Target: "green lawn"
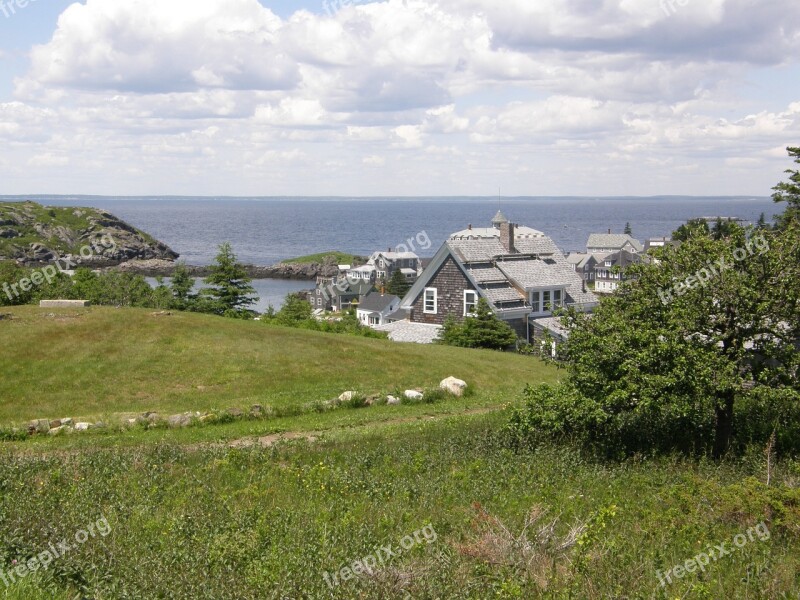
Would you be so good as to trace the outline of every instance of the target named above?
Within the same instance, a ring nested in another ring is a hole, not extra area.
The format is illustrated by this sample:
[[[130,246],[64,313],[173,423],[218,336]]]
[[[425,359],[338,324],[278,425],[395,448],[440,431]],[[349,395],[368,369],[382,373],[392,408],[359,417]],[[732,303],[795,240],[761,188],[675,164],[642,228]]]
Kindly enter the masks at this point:
[[[34,446],[22,453],[7,452],[0,463],[0,567],[6,570],[105,517],[111,529],[106,537],[97,536],[62,557],[9,598],[38,599],[69,591],[69,598],[114,599],[164,598],[253,599],[451,599],[529,598],[576,599],[639,598],[764,599],[795,598],[800,585],[800,468],[792,461],[779,462],[773,469],[771,486],[767,488],[761,456],[722,465],[669,458],[612,463],[588,459],[566,446],[517,455],[505,448],[499,434],[509,415],[495,413],[363,428],[331,430],[315,442],[293,441],[268,448],[230,449],[224,446],[186,446],[168,441],[75,453]],[[329,586],[324,578],[387,545],[396,551],[372,572]],[[729,553],[710,560],[704,571],[684,572],[662,588],[658,576],[724,543]],[[570,528],[579,522],[587,528],[569,544]],[[397,553],[407,535],[416,538],[411,548]],[[526,530],[526,516],[537,516]]]
[[[292,407],[336,397],[346,389],[370,394],[387,393],[415,387],[430,388],[450,374],[465,380],[478,391],[468,402],[478,405],[501,404],[504,398],[515,397],[527,383],[556,380],[560,373],[535,359],[511,354],[435,346],[423,346],[298,330],[204,315],[175,312],[166,317],[149,310],[104,308],[56,310],[19,306],[1,311],[12,318],[0,319],[0,424],[20,423],[33,418],[101,417],[117,413],[155,411],[163,414],[249,406],[256,403],[278,407]]]
[[[330,251],[281,261],[286,264],[300,264],[323,263],[327,259],[332,258],[336,264],[345,264],[352,265],[356,263],[364,261],[364,257],[360,257],[355,255],[334,251]]]

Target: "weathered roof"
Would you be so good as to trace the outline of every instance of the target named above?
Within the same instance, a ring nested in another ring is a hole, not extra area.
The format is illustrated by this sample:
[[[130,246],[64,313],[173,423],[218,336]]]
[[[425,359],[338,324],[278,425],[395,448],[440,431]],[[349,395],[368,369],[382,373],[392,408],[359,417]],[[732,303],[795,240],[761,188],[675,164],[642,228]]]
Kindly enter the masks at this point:
[[[569,330],[562,325],[560,317],[542,317],[544,318],[534,319],[530,321],[533,326],[542,330],[547,331],[556,337],[562,340],[566,340],[569,336]]]
[[[576,275],[570,266],[565,267],[558,263],[551,264],[539,259],[529,259],[525,260],[514,260],[498,262],[498,268],[524,290],[541,287],[566,287],[575,282]]]
[[[466,263],[477,262],[489,262],[495,257],[507,254],[498,237],[493,238],[486,238],[466,240],[450,240],[446,243],[452,251],[456,253],[461,260]]]
[[[341,289],[335,285],[332,288],[332,296],[362,296],[368,293],[373,288],[373,284],[369,282],[361,282],[357,283],[348,283],[347,288]]]
[[[412,252],[401,252],[379,251],[372,254],[370,258],[370,262],[375,261],[379,256],[383,256],[386,259],[390,261],[403,260],[417,260],[419,259],[418,255]]]
[[[438,325],[433,325],[413,322],[405,320],[373,327],[375,330],[388,332],[390,340],[398,342],[425,344],[431,344],[435,342],[438,337],[442,327]]]
[[[395,305],[399,304],[400,299],[394,295],[386,294],[382,294],[379,292],[373,291],[363,298],[359,305],[359,310],[378,312],[382,312],[394,304]]]
[[[509,287],[498,288],[482,289],[481,291],[486,298],[492,303],[500,303],[524,301],[524,299],[518,290],[515,288],[508,286]]]
[[[499,238],[499,229],[492,227],[487,228],[475,228],[462,230],[451,234],[450,239],[464,239]],[[515,240],[534,238],[546,237],[543,232],[524,226],[515,226]]]
[[[494,267],[490,267],[488,268],[484,267],[482,268],[471,268],[470,273],[478,283],[503,282],[507,280],[507,277],[498,269]]]
[[[630,242],[633,247],[639,252],[643,251],[643,246],[641,242],[633,238],[627,234],[590,234],[587,244],[587,249],[598,248],[610,248],[621,249],[626,243]]]
[[[504,216],[501,210],[498,210],[497,214],[495,216],[492,220],[492,223],[509,223],[508,219]]]

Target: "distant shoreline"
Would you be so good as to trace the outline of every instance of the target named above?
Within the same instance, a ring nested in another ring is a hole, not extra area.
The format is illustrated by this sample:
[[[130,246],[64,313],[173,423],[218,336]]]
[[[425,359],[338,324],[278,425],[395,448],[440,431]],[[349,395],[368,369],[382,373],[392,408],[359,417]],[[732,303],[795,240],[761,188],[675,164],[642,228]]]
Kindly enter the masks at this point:
[[[279,263],[271,266],[243,265],[248,277],[255,279],[277,279],[314,282],[317,277],[329,277],[338,273],[338,267],[334,265],[313,263],[309,264],[293,264]],[[162,260],[147,260],[143,261],[133,260],[103,270],[130,273],[150,277],[171,277],[178,266],[178,263]],[[207,277],[211,272],[211,266],[185,265],[190,277]]]

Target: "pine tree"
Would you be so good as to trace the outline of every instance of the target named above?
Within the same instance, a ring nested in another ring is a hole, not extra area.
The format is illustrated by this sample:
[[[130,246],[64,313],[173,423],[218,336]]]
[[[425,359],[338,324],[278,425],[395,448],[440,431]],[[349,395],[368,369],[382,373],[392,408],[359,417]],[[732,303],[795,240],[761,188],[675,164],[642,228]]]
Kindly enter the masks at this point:
[[[256,291],[250,284],[252,280],[248,277],[244,268],[237,260],[230,244],[226,242],[221,245],[214,264],[210,267],[211,273],[203,282],[212,287],[202,289],[201,294],[210,298],[213,304],[213,313],[227,316],[240,317],[251,315],[248,307],[257,302]]]
[[[626,224],[624,230],[624,234],[628,235],[632,235],[632,229],[630,223],[631,222],[626,222]]]
[[[395,270],[386,287],[386,292],[399,298],[403,298],[411,287],[401,270]]]

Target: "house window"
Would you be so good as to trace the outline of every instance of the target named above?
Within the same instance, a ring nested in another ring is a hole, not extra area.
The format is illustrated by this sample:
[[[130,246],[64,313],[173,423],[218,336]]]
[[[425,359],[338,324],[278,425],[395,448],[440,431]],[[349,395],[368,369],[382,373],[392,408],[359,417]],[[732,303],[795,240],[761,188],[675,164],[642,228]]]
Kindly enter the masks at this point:
[[[553,293],[553,306],[557,308],[561,307],[563,303],[562,300],[562,291],[560,290],[554,290]]]
[[[552,309],[551,304],[551,292],[548,290],[542,293],[543,297],[544,311],[546,312],[551,310]]]
[[[541,313],[541,298],[540,300],[541,295],[539,291],[535,291],[531,293],[531,298],[532,312],[537,313]]]
[[[469,316],[473,314],[478,301],[478,295],[476,291],[468,290],[464,290],[464,316]]]
[[[379,317],[373,316],[369,318],[369,321],[370,325],[378,325],[380,324],[380,320]]]
[[[424,313],[429,314],[436,314],[438,311],[438,292],[436,288],[426,288],[424,294]]]

